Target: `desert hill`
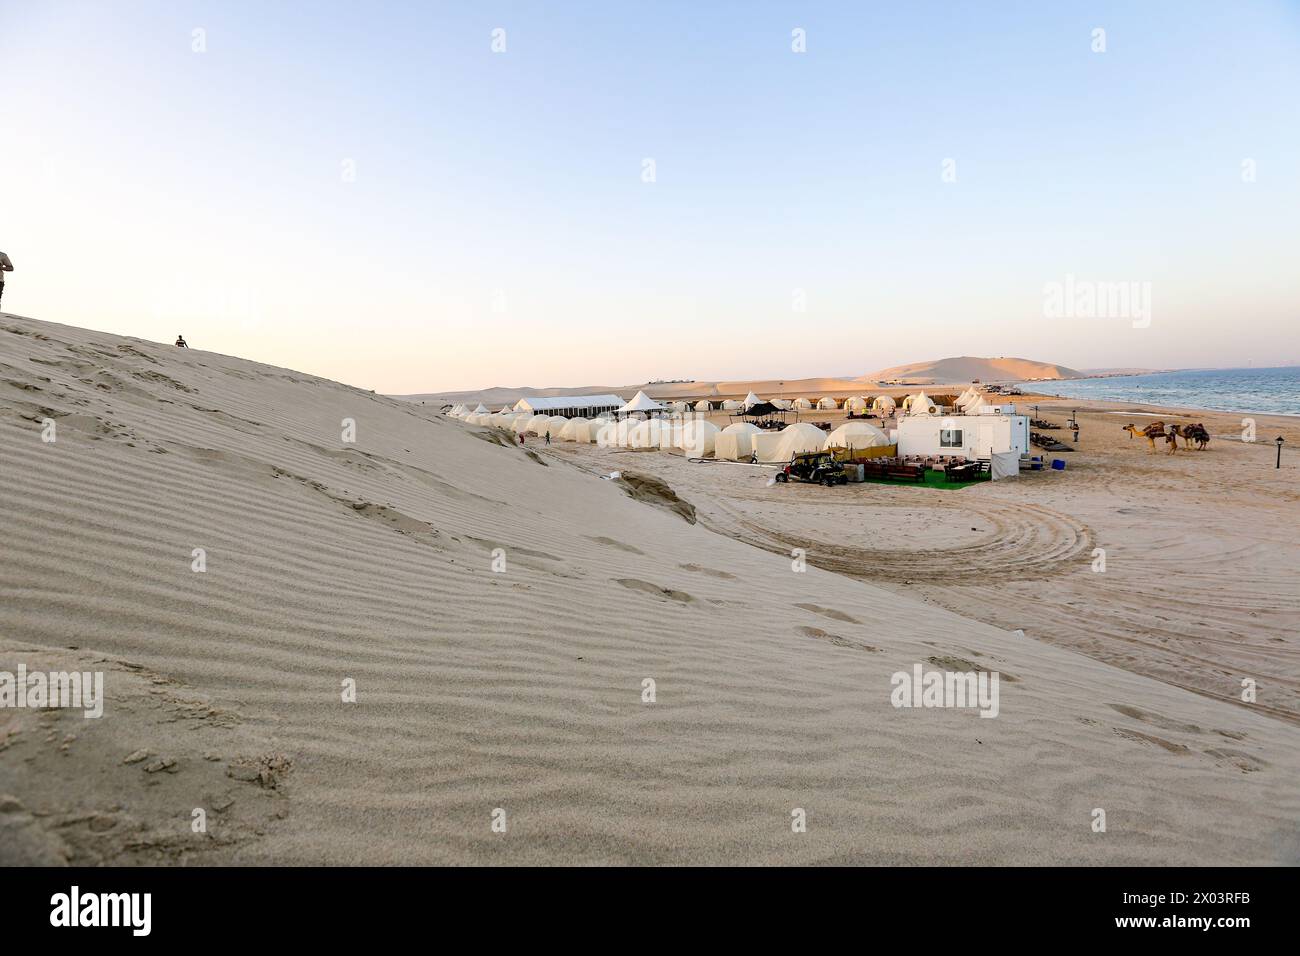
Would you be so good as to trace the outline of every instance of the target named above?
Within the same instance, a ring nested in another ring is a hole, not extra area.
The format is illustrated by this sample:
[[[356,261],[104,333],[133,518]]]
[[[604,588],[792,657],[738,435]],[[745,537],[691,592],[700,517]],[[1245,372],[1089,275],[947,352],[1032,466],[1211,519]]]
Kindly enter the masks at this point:
[[[1082,373],[1064,366],[1019,358],[984,358],[964,356],[892,367],[864,376],[863,381],[896,381],[920,384],[964,384],[974,381],[991,382],[1024,381],[1038,379],[1060,379],[1081,377]]]
[[[796,574],[789,559],[714,533],[655,502],[653,486],[602,477],[417,405],[239,358],[3,315],[0,326],[0,669],[104,671],[104,718],[66,709],[4,709],[0,726],[0,864],[580,864],[584,863],[1217,864],[1292,862],[1299,752],[1293,727],[812,566]],[[895,709],[892,676],[916,667],[1001,672],[1000,712],[990,720],[969,709]],[[1195,731],[1197,741],[1269,771],[1251,773],[1164,739]],[[1109,833],[1091,832],[1091,809],[1108,810]],[[207,833],[191,831],[191,808],[207,809]],[[792,807],[807,811],[808,832],[791,833]]]

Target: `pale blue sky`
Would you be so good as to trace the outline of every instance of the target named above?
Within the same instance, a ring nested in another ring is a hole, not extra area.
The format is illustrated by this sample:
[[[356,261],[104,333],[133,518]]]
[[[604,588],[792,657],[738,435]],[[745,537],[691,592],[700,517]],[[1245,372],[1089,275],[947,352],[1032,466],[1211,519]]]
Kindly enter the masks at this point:
[[[1017,355],[1081,367],[1273,364],[1300,360],[1296,251],[1300,208],[1300,7],[1295,3],[465,3],[57,2],[0,5],[0,246],[16,263],[3,306],[20,314],[167,341],[183,331],[191,343],[395,393],[507,384],[619,384],[653,378],[749,378],[865,373],[888,365],[958,354]],[[1079,280],[1151,282],[1152,320],[1045,318],[1044,283]],[[791,52],[793,28],[807,30],[807,53]],[[491,31],[505,29],[506,53],[491,52]],[[655,159],[657,182],[642,182],[642,159]],[[1091,51],[1095,27],[1106,29],[1106,53]],[[940,180],[944,159],[956,160],[956,183]],[[206,53],[192,52],[194,28],[206,30]],[[1245,159],[1256,162],[1256,181],[1242,182]],[[792,310],[794,290],[803,290],[807,312]]]

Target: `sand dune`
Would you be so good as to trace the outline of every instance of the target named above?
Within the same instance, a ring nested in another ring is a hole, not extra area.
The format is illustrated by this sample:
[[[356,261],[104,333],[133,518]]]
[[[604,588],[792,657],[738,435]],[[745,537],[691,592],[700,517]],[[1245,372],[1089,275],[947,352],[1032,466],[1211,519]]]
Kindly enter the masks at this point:
[[[628,494],[628,484],[518,449],[420,406],[239,359],[7,316],[0,317],[0,669],[89,666],[106,672],[105,716],[0,708],[0,862],[63,863],[1295,863],[1300,747],[1293,727],[817,567],[795,574],[789,557],[744,544]],[[892,708],[890,675],[918,664],[1002,672],[1000,716],[986,720],[969,710]],[[791,833],[792,809],[807,810],[808,832]],[[191,831],[193,809],[207,810],[208,833]],[[1106,809],[1107,833],[1093,833],[1091,812]],[[206,549],[206,572],[192,571],[193,548]],[[493,809],[505,810],[507,832],[492,831]],[[341,700],[343,681],[356,681],[356,703]],[[645,679],[656,681],[655,703],[642,702]],[[342,441],[345,418],[355,421],[356,443]],[[45,420],[56,423],[56,442],[41,441]],[[491,570],[498,547],[507,569]]]
[[[984,358],[963,356],[932,361],[915,363],[884,369],[864,376],[864,381],[901,381],[925,384],[952,384],[973,382],[1015,382],[1036,379],[1080,378],[1082,373],[1064,366],[1020,358]]]

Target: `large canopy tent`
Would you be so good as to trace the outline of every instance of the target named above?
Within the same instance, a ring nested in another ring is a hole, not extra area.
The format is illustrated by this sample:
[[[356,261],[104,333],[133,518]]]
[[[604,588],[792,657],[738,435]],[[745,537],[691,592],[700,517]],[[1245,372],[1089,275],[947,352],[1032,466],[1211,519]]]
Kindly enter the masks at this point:
[[[828,450],[835,449],[861,449],[886,446],[892,444],[884,431],[871,424],[860,421],[851,421],[839,426],[826,437],[824,448]]]
[[[784,411],[770,402],[763,401],[747,406],[732,416],[749,419],[754,418],[767,418],[779,415],[784,418]]]
[[[664,406],[650,398],[642,391],[638,391],[632,399],[615,409],[616,414],[626,417],[635,413],[640,413],[644,416],[662,413],[667,410]]]
[[[613,411],[624,403],[619,396],[611,394],[598,394],[579,396],[540,396],[521,398],[513,408],[518,412],[530,412],[536,414],[556,415],[564,417],[591,417],[606,411]]]

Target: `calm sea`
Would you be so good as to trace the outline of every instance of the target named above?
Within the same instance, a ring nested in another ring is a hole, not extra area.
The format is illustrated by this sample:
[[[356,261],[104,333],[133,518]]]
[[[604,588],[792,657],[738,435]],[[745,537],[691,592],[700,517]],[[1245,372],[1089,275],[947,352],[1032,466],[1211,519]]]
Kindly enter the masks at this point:
[[[1024,390],[1076,398],[1127,401],[1138,403],[1229,411],[1300,415],[1300,365],[1275,368],[1256,368],[1166,372],[1144,375],[1020,384]]]

